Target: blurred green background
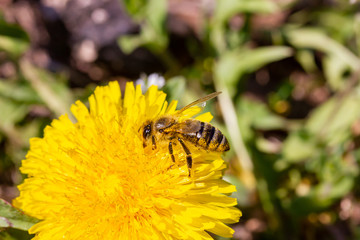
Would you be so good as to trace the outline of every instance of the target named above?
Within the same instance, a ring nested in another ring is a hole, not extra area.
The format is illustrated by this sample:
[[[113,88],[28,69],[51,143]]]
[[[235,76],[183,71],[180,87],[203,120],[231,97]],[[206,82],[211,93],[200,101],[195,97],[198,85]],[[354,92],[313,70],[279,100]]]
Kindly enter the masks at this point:
[[[225,156],[229,166],[224,178],[237,186],[238,207],[244,212],[239,224],[232,225],[235,231],[234,239],[250,240],[255,239],[327,239],[331,240],[360,239],[359,169],[360,149],[360,4],[354,0],[132,0],[103,0],[5,0],[0,2],[0,198],[10,202],[18,194],[16,186],[24,180],[18,169],[29,147],[29,138],[42,136],[43,129],[53,119],[69,111],[69,107],[77,98],[85,102],[96,86],[115,80],[123,87],[127,81],[134,81],[152,73],[159,73],[167,80],[163,89],[168,95],[168,100],[179,99],[182,106],[200,97],[215,91],[223,91],[216,101],[211,101],[205,109],[214,114],[213,124],[220,128],[230,140],[232,149]],[[28,225],[14,224],[14,228],[8,228],[4,219],[0,218],[0,239],[30,239],[24,230]],[[16,218],[16,213],[0,203],[0,217]]]

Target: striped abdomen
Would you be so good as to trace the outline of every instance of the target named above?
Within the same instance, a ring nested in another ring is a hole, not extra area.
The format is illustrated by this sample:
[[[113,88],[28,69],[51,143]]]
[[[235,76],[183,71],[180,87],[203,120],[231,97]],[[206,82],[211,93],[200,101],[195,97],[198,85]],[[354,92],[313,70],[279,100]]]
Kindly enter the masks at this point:
[[[184,122],[179,132],[182,134],[185,139],[193,143],[197,146],[210,151],[217,151],[221,152],[228,151],[230,148],[229,144],[226,138],[219,129],[206,122],[202,122],[197,120],[192,119]]]

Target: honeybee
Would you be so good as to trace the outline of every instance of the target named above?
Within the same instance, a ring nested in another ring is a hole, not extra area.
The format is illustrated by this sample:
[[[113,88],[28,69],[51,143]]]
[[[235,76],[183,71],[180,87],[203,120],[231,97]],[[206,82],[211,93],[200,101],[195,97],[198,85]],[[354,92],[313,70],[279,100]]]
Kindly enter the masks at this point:
[[[223,152],[228,151],[230,148],[227,138],[223,135],[221,131],[209,123],[200,121],[195,119],[187,119],[183,121],[179,122],[180,114],[191,107],[205,102],[219,95],[222,92],[214,92],[189,104],[174,114],[161,116],[155,119],[146,121],[138,131],[142,131],[144,149],[150,142],[152,145],[152,150],[156,149],[157,142],[166,143],[168,142],[168,149],[173,162],[175,163],[174,150],[173,145],[179,142],[186,155],[186,160],[190,178],[193,164],[192,154],[187,145],[189,143],[201,149],[210,151]]]

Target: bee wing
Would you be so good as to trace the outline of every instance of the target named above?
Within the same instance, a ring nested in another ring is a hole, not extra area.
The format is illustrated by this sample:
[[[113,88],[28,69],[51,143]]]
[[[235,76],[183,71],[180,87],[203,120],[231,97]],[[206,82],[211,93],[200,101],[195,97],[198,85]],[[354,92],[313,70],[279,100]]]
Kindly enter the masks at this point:
[[[188,120],[184,122],[180,122],[176,124],[176,126],[175,131],[182,134],[197,133],[201,128],[201,122],[196,120],[191,119],[193,120]]]
[[[176,114],[179,114],[192,107],[196,105],[202,104],[201,106],[202,108],[205,107],[206,103],[205,102],[213,98],[214,98],[220,94],[222,93],[219,91],[217,92],[215,92],[210,94],[195,101],[191,103],[179,110]]]

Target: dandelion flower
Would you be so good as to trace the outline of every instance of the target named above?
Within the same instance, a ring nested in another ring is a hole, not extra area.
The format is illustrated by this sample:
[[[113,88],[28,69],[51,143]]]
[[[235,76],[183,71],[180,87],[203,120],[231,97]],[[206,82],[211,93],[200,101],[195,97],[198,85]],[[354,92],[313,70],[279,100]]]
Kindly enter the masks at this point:
[[[220,154],[192,148],[194,176],[189,177],[184,155],[179,146],[175,147],[174,154],[178,160],[175,167],[168,150],[160,147],[154,150],[143,147],[142,136],[138,131],[145,119],[151,119],[163,114],[172,114],[176,112],[176,102],[167,103],[165,99],[166,95],[153,86],[143,96],[140,86],[134,87],[132,83],[127,84],[123,99],[117,82],[111,82],[108,86],[98,87],[89,99],[89,109],[78,100],[70,109],[78,121],[74,123],[65,115],[55,120],[45,129],[43,138],[34,138],[30,140],[30,149],[20,169],[28,178],[19,186],[20,196],[14,200],[14,205],[28,214],[42,220],[29,229],[35,240],[79,239],[212,239],[209,233],[231,238],[233,230],[225,224],[237,222],[242,213],[235,207],[236,199],[227,196],[236,190],[234,186],[222,180],[222,170],[226,167]],[[189,118],[199,113],[200,108],[194,107],[182,112],[182,118]],[[210,121],[212,116],[208,113],[196,117],[203,121]]]

